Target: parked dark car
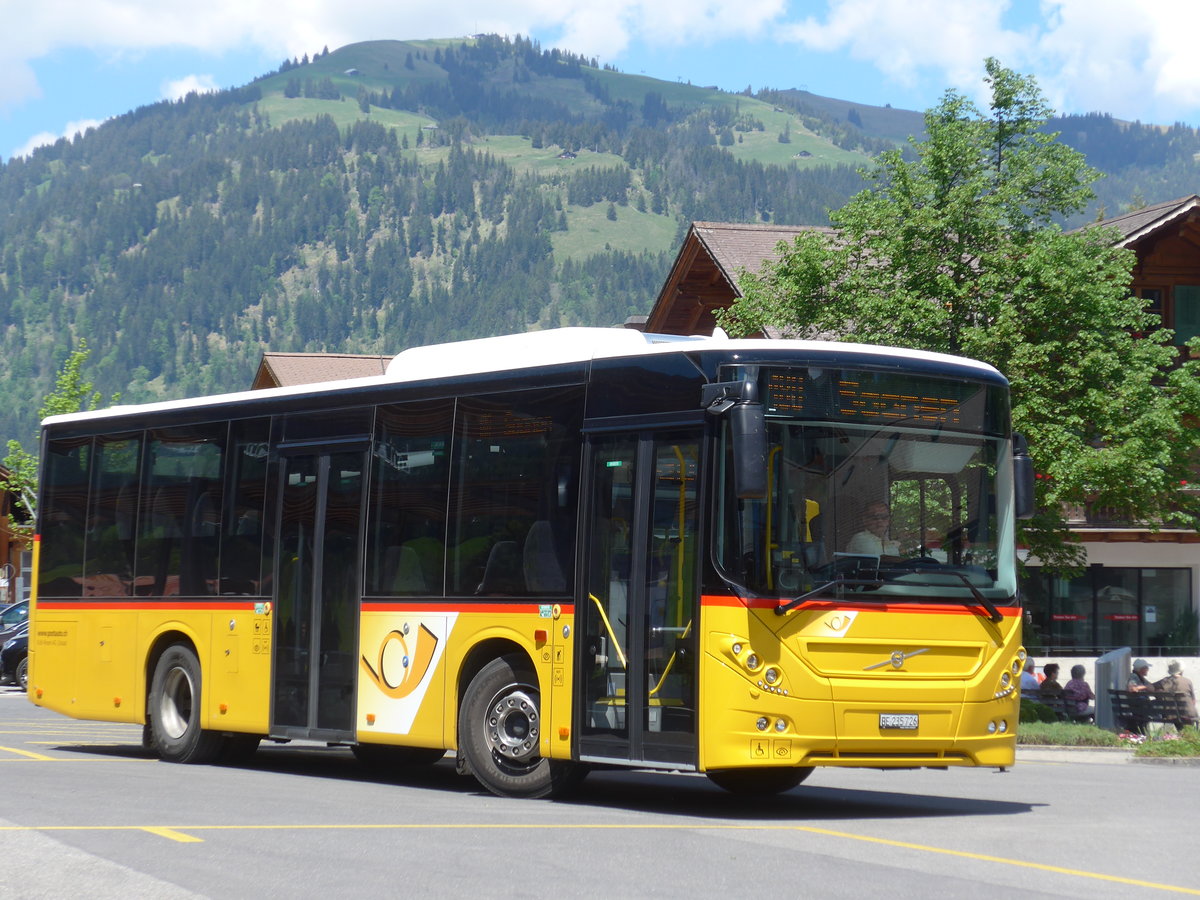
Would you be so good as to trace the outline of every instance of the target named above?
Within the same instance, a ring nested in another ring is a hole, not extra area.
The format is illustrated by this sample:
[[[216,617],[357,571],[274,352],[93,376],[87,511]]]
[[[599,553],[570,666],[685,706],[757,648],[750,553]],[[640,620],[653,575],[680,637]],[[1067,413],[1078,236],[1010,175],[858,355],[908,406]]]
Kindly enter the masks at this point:
[[[18,602],[0,608],[0,647],[22,627],[27,623],[29,614],[29,600]]]
[[[23,690],[27,690],[28,670],[28,621],[26,621],[17,632],[10,637],[0,648],[0,684],[14,683]]]

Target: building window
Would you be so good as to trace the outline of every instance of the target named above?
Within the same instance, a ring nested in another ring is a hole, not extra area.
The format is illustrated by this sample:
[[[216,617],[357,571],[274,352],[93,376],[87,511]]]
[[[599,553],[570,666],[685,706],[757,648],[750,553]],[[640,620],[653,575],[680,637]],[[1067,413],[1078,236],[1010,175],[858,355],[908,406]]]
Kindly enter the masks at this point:
[[[1128,645],[1135,654],[1146,656],[1200,656],[1200,623],[1192,603],[1191,569],[1183,568],[1122,568],[1095,565],[1078,578],[1066,579],[1045,574],[1038,568],[1029,568],[1025,585],[1026,615],[1025,644],[1032,654],[1095,655]]]
[[[1161,320],[1164,313],[1164,292],[1162,288],[1143,288],[1137,291],[1137,296],[1141,297],[1146,303],[1145,311],[1156,316]]]
[[[1174,344],[1182,347],[1192,338],[1200,334],[1200,285],[1176,285],[1173,289],[1174,322],[1173,326],[1175,333]]]

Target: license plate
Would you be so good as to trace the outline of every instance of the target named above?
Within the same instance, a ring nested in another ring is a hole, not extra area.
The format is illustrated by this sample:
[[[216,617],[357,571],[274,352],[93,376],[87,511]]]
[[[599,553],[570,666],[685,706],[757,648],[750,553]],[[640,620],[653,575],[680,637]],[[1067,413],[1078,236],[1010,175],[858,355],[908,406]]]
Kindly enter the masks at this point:
[[[918,714],[880,714],[879,719],[879,729],[898,730],[917,730],[919,718]]]

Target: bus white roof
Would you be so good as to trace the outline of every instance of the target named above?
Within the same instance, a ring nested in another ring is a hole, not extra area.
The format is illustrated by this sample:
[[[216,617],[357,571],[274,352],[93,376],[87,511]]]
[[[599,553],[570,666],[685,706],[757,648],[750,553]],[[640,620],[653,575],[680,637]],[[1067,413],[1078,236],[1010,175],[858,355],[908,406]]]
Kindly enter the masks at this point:
[[[585,327],[570,327],[423,346],[404,350],[391,360],[384,375],[163,401],[138,405],[121,405],[102,410],[56,415],[43,420],[46,425],[143,412],[147,414],[250,400],[332,392],[351,387],[366,387],[503,371],[513,371],[598,359],[656,354],[690,349],[719,348],[734,351],[792,350],[801,355],[834,349],[869,356],[928,361],[977,370],[980,374],[999,375],[992,366],[971,359],[919,350],[839,342],[796,340],[729,339],[719,330],[712,336],[687,336],[646,334],[633,329]]]

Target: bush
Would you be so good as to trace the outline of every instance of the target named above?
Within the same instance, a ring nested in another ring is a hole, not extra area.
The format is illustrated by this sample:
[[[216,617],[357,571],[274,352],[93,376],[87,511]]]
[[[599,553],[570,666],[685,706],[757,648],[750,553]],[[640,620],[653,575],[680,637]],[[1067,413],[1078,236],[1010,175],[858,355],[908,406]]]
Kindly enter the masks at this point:
[[[1020,704],[1019,723],[1026,723],[1039,722],[1046,723],[1058,722],[1058,716],[1052,709],[1038,702],[1022,698]]]
[[[1018,727],[1017,740],[1018,745],[1038,745],[1092,747],[1105,747],[1128,746],[1116,734],[1089,724],[1056,721],[1050,722],[1023,722]]]
[[[1135,747],[1135,756],[1142,757],[1193,757],[1200,756],[1200,731],[1195,727],[1187,727],[1179,732],[1160,731]]]

